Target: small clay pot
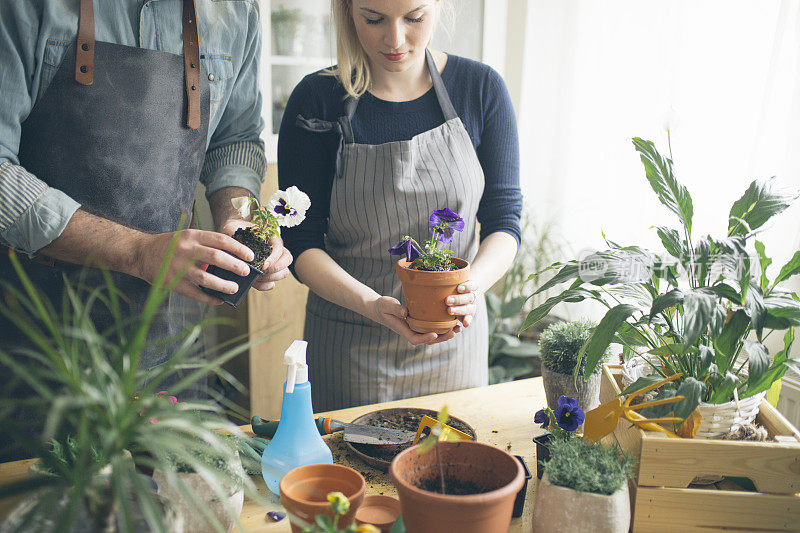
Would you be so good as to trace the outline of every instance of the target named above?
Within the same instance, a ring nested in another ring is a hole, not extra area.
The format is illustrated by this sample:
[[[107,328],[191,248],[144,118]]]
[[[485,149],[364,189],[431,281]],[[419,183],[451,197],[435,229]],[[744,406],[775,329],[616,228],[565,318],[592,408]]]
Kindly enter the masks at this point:
[[[355,519],[357,524],[370,524],[376,527],[383,533],[389,533],[400,512],[400,503],[398,499],[387,495],[377,494],[373,494],[365,496],[363,503],[356,513]]]
[[[351,504],[348,513],[339,517],[338,528],[344,528],[353,523],[357,511],[364,499],[366,485],[363,476],[354,469],[342,465],[332,464],[313,464],[295,468],[284,475],[279,484],[280,498],[281,503],[287,511],[292,531],[296,533],[300,533],[304,527],[314,524],[316,515],[326,515],[333,519],[334,515],[326,496],[331,492],[342,492]]]
[[[409,264],[405,259],[400,259],[396,265],[397,275],[402,284],[405,303],[409,311],[407,322],[410,328],[417,333],[425,333],[432,332],[443,334],[451,330],[458,322],[455,317],[447,312],[447,307],[445,300],[448,296],[458,294],[457,286],[469,280],[470,266],[468,262],[459,258],[450,258],[459,269],[448,271],[424,271],[408,268]]]
[[[457,531],[461,533],[494,533],[508,530],[511,520],[515,497],[524,484],[524,470],[516,458],[502,450],[486,444],[468,441],[438,443],[445,479],[455,479],[464,484],[473,484],[488,490],[480,494],[454,495],[432,492],[419,488],[422,482],[432,477],[439,478],[439,466],[434,449],[420,455],[417,446],[407,449],[394,458],[390,468],[391,479],[398,491],[403,519],[407,530],[416,533],[440,533],[444,531]]]

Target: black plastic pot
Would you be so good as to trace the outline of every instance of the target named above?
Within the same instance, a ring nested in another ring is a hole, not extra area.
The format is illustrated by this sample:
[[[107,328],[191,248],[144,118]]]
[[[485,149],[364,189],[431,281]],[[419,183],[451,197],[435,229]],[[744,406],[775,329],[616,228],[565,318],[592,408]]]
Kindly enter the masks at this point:
[[[225,303],[235,308],[239,305],[251,287],[254,282],[263,272],[249,264],[250,272],[247,276],[240,276],[228,270],[223,269],[215,265],[209,265],[206,271],[211,274],[225,280],[234,282],[238,284],[238,291],[234,294],[223,293],[206,287],[200,287],[204,292],[221,300]]]
[[[523,468],[525,478],[523,486],[517,494],[514,503],[512,515],[513,518],[521,517],[523,513],[528,482],[528,480],[532,478],[532,475],[524,459],[519,455],[513,456],[520,462]]]
[[[532,438],[536,445],[537,473],[537,478],[541,480],[544,471],[543,461],[544,462],[550,459],[550,454],[548,444],[553,436],[551,433],[546,433]]]

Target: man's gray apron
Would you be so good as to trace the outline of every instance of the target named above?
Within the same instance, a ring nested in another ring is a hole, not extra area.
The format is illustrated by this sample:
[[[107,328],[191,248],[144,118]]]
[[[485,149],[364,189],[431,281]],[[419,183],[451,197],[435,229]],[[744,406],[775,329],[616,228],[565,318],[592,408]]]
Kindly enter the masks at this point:
[[[447,207],[460,214],[467,223],[464,231],[456,234],[450,247],[457,256],[472,261],[477,253],[476,215],[484,186],[483,172],[468,133],[456,113],[430,53],[426,51],[426,60],[435,92],[445,120],[442,125],[407,140],[375,145],[355,144],[351,124],[358,102],[351,98],[346,101],[346,113],[335,123],[298,118],[298,125],[312,131],[340,131],[343,139],[337,158],[337,173],[332,186],[328,231],[325,240],[327,253],[348,273],[380,294],[402,299],[402,287],[395,274],[396,256],[389,256],[388,249],[409,234],[419,241],[428,238],[428,218],[434,210]],[[480,300],[474,321],[451,340],[434,345],[413,347],[403,338],[387,328],[310,293],[308,298],[305,334],[315,410],[323,411],[479,386],[487,384],[488,327],[484,302]]]
[[[209,84],[200,72],[194,0],[184,0],[183,32],[186,57],[171,53],[94,41],[94,21],[91,0],[82,0],[79,39],[66,52],[54,78],[22,125],[19,153],[20,164],[50,186],[62,190],[94,214],[149,233],[176,231],[182,220],[191,215],[195,190],[205,157],[209,112]],[[66,277],[80,278],[80,267],[57,262],[52,266],[23,260],[23,267],[36,285],[59,309]],[[179,334],[189,318],[185,299],[174,292],[162,308],[161,319],[154,322],[147,342]],[[151,285],[142,280],[116,272],[112,276],[115,287],[128,298],[126,317],[140,314]],[[7,349],[23,337],[5,318],[0,316],[0,345]],[[151,369],[169,358],[168,348],[147,350],[140,361],[141,368]],[[19,279],[6,254],[0,254],[0,277],[7,280]],[[111,314],[95,306],[93,316],[98,332],[111,325]],[[94,286],[105,283],[99,270],[85,269],[85,283]]]

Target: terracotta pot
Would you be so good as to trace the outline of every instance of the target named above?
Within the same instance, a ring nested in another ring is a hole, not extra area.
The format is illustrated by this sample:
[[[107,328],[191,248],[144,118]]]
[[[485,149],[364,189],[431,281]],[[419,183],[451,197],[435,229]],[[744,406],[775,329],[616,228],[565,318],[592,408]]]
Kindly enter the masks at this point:
[[[575,490],[550,484],[546,471],[537,488],[533,516],[533,530],[539,533],[628,533],[630,525],[630,502],[627,483],[619,490],[611,495],[606,495],[575,491]]]
[[[465,483],[472,483],[491,490],[480,494],[464,495],[450,495],[426,491],[418,487],[422,480],[440,477],[436,453],[432,450],[423,454],[418,453],[418,446],[407,449],[394,458],[390,468],[391,479],[398,491],[404,523],[408,531],[414,533],[440,533],[444,531],[457,531],[461,533],[492,533],[507,531],[510,523],[516,494],[522,487],[525,479],[523,468],[517,459],[504,451],[483,443],[463,441],[439,443],[441,457],[445,478],[453,478]]]
[[[400,259],[396,265],[396,273],[402,284],[405,303],[409,310],[407,321],[410,328],[419,333],[435,332],[441,334],[446,333],[452,329],[457,323],[456,317],[448,314],[445,300],[448,296],[458,294],[457,289],[458,285],[469,280],[470,266],[468,262],[459,258],[452,258],[452,262],[457,266],[458,270],[446,271],[422,271],[408,268],[409,263],[404,259]]]
[[[225,531],[232,531],[243,508],[244,492],[241,488],[237,489],[224,486],[227,498],[221,499],[215,490],[198,473],[176,473],[184,485],[195,493],[208,511],[219,521]],[[183,489],[177,484],[173,485],[165,473],[159,469],[154,469],[153,480],[159,485],[159,493],[168,501],[170,506],[184,523],[184,531],[188,533],[214,533],[218,530],[194,502],[184,495]]]
[[[316,515],[326,515],[333,519],[334,514],[327,499],[329,492],[341,492],[348,498],[350,505],[349,512],[339,518],[338,525],[340,529],[353,523],[356,512],[364,499],[366,485],[363,476],[352,468],[335,464],[313,464],[296,468],[290,471],[281,479],[279,487],[281,503],[288,512],[293,533],[300,533],[302,528],[314,524]]]

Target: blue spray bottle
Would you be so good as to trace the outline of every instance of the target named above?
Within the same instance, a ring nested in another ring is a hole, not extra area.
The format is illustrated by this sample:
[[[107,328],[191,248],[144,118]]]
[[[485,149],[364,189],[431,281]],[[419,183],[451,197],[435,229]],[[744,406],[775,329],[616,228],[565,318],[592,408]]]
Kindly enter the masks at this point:
[[[268,488],[275,494],[279,494],[279,484],[282,477],[289,471],[297,467],[310,464],[326,463],[331,464],[333,460],[331,451],[320,435],[313,414],[310,384],[308,380],[308,367],[306,363],[306,354],[307,342],[297,340],[285,351],[284,362],[287,368],[287,379],[285,383],[280,421],[276,433],[264,450],[261,461],[262,473]]]

